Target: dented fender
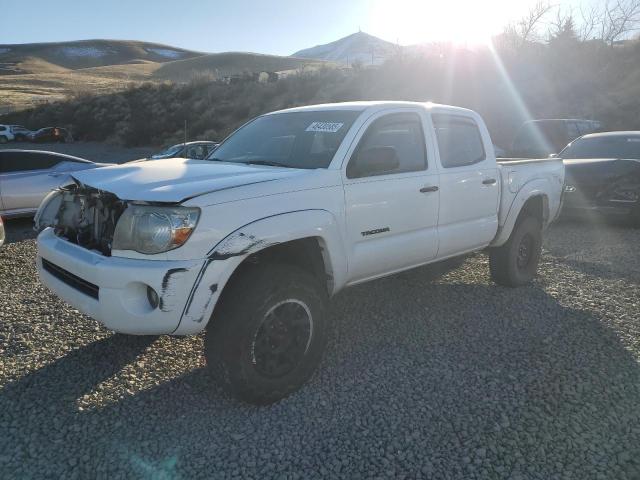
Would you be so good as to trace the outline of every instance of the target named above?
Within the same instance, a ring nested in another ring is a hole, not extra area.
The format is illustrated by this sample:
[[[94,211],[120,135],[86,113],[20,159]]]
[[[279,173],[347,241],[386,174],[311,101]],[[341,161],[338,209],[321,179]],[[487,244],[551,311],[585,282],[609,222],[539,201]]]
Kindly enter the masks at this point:
[[[328,277],[329,293],[334,293],[344,286],[347,277],[345,249],[336,219],[333,214],[325,210],[303,210],[274,215],[254,221],[239,228],[228,235],[211,248],[203,262],[186,302],[179,324],[173,334],[184,335],[197,333],[205,328],[220,296],[232,274],[247,257],[269,247],[290,241],[313,237],[318,238]]]

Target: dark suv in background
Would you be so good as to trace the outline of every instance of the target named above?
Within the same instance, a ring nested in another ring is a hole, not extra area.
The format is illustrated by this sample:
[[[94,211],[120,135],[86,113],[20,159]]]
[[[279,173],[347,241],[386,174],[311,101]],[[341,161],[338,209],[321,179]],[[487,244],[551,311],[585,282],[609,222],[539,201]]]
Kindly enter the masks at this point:
[[[509,156],[520,158],[542,158],[559,152],[570,142],[583,135],[596,132],[602,130],[602,123],[598,121],[582,119],[540,119],[525,122],[517,132]]]
[[[59,127],[46,127],[31,133],[28,135],[29,140],[36,143],[59,143],[72,142],[73,138],[67,129]]]

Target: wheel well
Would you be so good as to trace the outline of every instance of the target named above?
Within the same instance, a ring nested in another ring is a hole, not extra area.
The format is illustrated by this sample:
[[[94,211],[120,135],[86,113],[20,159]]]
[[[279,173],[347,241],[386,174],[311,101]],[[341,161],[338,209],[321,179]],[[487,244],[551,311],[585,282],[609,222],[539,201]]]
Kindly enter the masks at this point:
[[[330,270],[325,263],[324,250],[321,239],[314,237],[309,237],[276,244],[266,248],[248,256],[236,269],[229,280],[229,284],[247,268],[252,265],[264,263],[281,263],[296,266],[313,275],[327,288],[327,293],[330,293],[332,286],[332,276]]]
[[[523,206],[520,212],[516,223],[528,216],[532,216],[540,221],[543,226],[548,222],[548,201],[546,196],[542,195],[537,195],[528,199]]]

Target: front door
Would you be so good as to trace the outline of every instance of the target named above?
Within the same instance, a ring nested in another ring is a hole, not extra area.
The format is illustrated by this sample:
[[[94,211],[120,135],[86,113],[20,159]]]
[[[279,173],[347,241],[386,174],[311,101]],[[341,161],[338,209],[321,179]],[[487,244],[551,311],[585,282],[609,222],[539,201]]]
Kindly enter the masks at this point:
[[[344,187],[346,207],[346,227],[350,251],[349,260],[349,283],[354,283],[426,263],[436,256],[438,248],[437,220],[439,204],[438,175],[436,169],[428,163],[422,117],[418,112],[405,110],[395,113],[387,113],[370,119],[351,156],[344,171]]]

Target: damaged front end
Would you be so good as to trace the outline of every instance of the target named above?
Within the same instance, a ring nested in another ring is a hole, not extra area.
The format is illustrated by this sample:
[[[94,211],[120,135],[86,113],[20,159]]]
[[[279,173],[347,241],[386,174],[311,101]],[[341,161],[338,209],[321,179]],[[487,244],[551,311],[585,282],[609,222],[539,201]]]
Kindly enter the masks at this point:
[[[190,237],[197,224],[201,209],[173,204],[159,204],[122,200],[112,193],[90,187],[75,181],[51,193],[46,197],[37,213],[34,221],[35,229],[39,232],[49,227],[53,228],[55,235],[89,250],[96,251],[106,256],[111,256],[113,251],[132,251],[147,255],[152,255],[166,252],[182,246]]]
[[[97,251],[106,256],[110,256],[117,222],[127,207],[127,203],[111,193],[85,186],[77,181],[53,191],[45,198],[38,211],[34,220],[35,229],[39,232],[48,227],[53,228],[56,235],[84,248]]]

